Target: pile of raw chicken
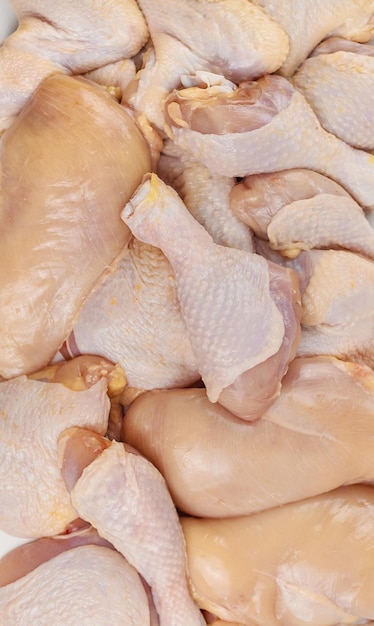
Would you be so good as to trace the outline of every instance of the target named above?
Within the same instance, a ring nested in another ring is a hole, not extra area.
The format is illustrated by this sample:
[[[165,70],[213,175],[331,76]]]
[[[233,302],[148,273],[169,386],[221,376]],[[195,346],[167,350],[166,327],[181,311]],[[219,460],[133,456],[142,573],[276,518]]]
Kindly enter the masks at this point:
[[[0,623],[4,626],[202,626],[320,626],[374,624],[374,231],[368,218],[374,206],[374,0],[60,0],[12,0],[20,25],[0,48],[0,530],[33,540],[5,556],[0,563]]]

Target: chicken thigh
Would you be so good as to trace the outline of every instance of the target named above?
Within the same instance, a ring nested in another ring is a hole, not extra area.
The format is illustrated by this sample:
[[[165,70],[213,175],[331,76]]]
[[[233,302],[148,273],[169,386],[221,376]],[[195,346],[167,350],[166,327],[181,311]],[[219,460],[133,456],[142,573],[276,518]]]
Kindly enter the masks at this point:
[[[75,519],[76,514],[70,503],[69,496],[60,474],[57,457],[57,437],[67,427],[75,425],[86,426],[101,434],[107,431],[109,411],[108,385],[114,368],[108,361],[94,357],[83,357],[62,365],[57,365],[34,375],[33,379],[22,376],[0,383],[0,414],[1,418],[0,445],[0,528],[10,534],[25,537],[50,536],[64,531],[68,524]]]
[[[333,626],[374,624],[374,576],[373,559],[374,537],[374,491],[372,487],[362,485],[341,488],[326,494],[253,515],[223,520],[186,518],[181,520],[186,541],[189,567],[194,597],[200,606],[221,618],[248,626]]]
[[[290,43],[290,51],[280,70],[283,75],[288,76],[292,75],[299,65],[306,59],[317,44],[331,35],[338,35],[347,39],[363,42],[370,40],[374,31],[374,0],[312,0],[266,0],[253,0],[254,4],[263,8],[275,20],[279,23],[288,35]]]
[[[174,92],[166,99],[166,130],[170,138],[184,150],[188,151],[215,173],[228,176],[242,176],[272,172],[295,168],[308,168],[319,172],[339,183],[365,208],[374,208],[374,159],[364,151],[355,149],[322,128],[310,106],[302,94],[293,87],[289,81],[277,74],[260,78],[257,82],[244,82],[230,92],[218,86],[203,88],[193,87]]]
[[[250,227],[258,237],[269,241],[272,249],[278,250],[286,257],[296,257],[300,251],[315,248],[343,248],[360,253],[374,260],[374,230],[370,225],[361,207],[346,193],[342,187],[327,177],[310,170],[294,169],[274,173],[251,175],[233,187],[230,196],[230,205],[234,213]]]
[[[218,1],[204,0],[160,0],[156,3],[152,0],[139,0],[139,4],[145,16],[150,32],[154,47],[148,51],[144,68],[140,71],[137,85],[130,91],[128,101],[139,111],[143,112],[150,121],[162,129],[164,124],[164,98],[174,88],[179,86],[184,75],[189,76],[200,70],[216,72],[236,81],[256,78],[262,74],[275,71],[285,59],[288,53],[288,38],[282,28],[260,8],[247,0],[222,0]]]
[[[333,38],[331,52],[328,48],[328,42],[324,42],[321,47],[316,49],[311,57],[306,59],[298,71],[293,77],[292,82],[297,89],[302,93],[315,112],[322,126],[327,130],[354,147],[374,152],[374,133],[372,121],[372,113],[374,106],[374,45],[351,43],[343,39]]]
[[[2,626],[29,626],[33,624],[39,626],[65,626],[71,623],[86,626],[150,626],[150,614],[147,596],[138,573],[118,552],[107,547],[87,544],[65,551],[52,558],[16,581],[0,588],[0,618]]]
[[[168,261],[160,249],[141,242],[134,238],[129,243],[128,252],[120,262],[114,272],[108,276],[104,282],[85,302],[79,314],[72,333],[66,342],[65,347],[71,355],[84,354],[99,354],[120,365],[124,369],[129,386],[141,389],[149,389],[189,385],[199,379],[199,375],[177,296],[174,274]]]
[[[332,356],[294,359],[282,382],[281,394],[259,420],[250,424],[238,419],[218,404],[210,404],[204,389],[192,389],[149,392],[137,399],[127,411],[123,424],[123,440],[132,445],[148,458],[164,476],[176,505],[181,510],[191,515],[213,517],[226,517],[247,514],[328,491],[342,485],[362,481],[374,481],[374,471],[371,460],[374,431],[374,374],[371,368],[337,360]]]
[[[55,3],[44,0],[12,0],[12,4],[20,23],[18,29],[8,38],[0,49],[0,132],[10,126],[35,89],[44,78],[56,72],[76,74],[83,73],[101,66],[136,54],[147,40],[148,32],[144,19],[135,0],[110,0],[103,3],[98,0],[78,2],[66,0]]]
[[[53,75],[40,85],[13,126],[4,133],[1,143],[0,218],[1,247],[0,278],[0,375],[6,378],[33,371],[47,364],[71,331],[76,316],[85,299],[106,273],[112,271],[132,235],[120,218],[120,211],[151,166],[149,147],[140,131],[122,107],[100,88],[82,79]]]
[[[299,331],[298,285],[293,273],[288,274],[275,265],[271,265],[259,256],[249,252],[217,245],[203,227],[192,217],[175,191],[153,174],[140,187],[122,212],[122,216],[135,236],[147,243],[160,247],[170,262],[175,273],[178,296],[198,369],[207,388],[208,397],[213,402],[218,401],[241,417],[248,419],[258,418],[279,393],[281,379],[294,355]]]
[[[78,515],[91,523],[103,538],[107,539],[131,563],[150,585],[155,605],[160,618],[160,626],[202,626],[206,623],[190,595],[187,584],[185,545],[178,517],[165,483],[161,475],[151,463],[132,449],[127,451],[122,443],[115,442],[109,443],[106,439],[83,429],[76,428],[65,431],[59,439],[59,451],[63,476],[70,493],[71,501]]]

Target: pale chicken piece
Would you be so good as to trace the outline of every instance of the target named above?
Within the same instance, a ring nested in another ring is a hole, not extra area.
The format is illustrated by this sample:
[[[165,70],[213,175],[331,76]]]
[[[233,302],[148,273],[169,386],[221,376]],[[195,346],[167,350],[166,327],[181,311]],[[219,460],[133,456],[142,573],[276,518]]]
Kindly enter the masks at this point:
[[[40,626],[65,626],[69,624],[78,624],[85,626],[150,626],[150,614],[147,596],[138,573],[118,552],[106,547],[95,545],[84,545],[64,552],[47,561],[20,579],[0,589],[0,617],[2,626],[29,626],[34,623]]]
[[[374,46],[362,44],[355,44],[355,50],[345,50],[345,40],[342,40],[342,49],[324,53],[317,49],[312,57],[306,59],[292,79],[292,83],[304,96],[313,109],[322,126],[327,130],[354,147],[369,151],[374,151],[374,132],[371,118],[374,105]],[[323,50],[327,47],[326,41]],[[334,48],[338,47],[335,42]]]
[[[61,533],[77,516],[70,502],[69,495],[62,479],[57,459],[57,438],[65,428],[75,425],[83,426],[104,434],[108,427],[109,405],[108,388],[114,367],[104,359],[93,357],[82,357],[77,361],[57,365],[34,375],[33,379],[21,376],[0,383],[0,411],[2,420],[0,434],[1,448],[0,479],[1,483],[0,498],[0,528],[9,534],[22,537],[48,536]]]
[[[71,331],[78,311],[93,288],[115,267],[132,234],[120,219],[120,211],[151,166],[149,147],[142,134],[126,111],[101,88],[86,80],[56,75],[45,80],[36,91],[13,126],[4,133],[1,143],[0,221],[1,243],[0,284],[0,375],[6,378],[33,371],[47,364]]]
[[[151,0],[139,0],[139,5],[145,15],[154,47],[149,50],[145,58],[145,65],[139,74],[137,83],[129,93],[129,102],[139,111],[143,112],[150,121],[162,129],[164,124],[164,99],[171,90],[179,85],[183,76],[193,75],[197,71],[203,70],[222,74],[234,81],[257,78],[263,74],[275,71],[286,58],[289,49],[287,36],[278,23],[269,17],[265,11],[246,0],[222,0],[218,1],[204,0],[160,0],[156,3]]]
[[[374,230],[370,225],[361,207],[345,192],[343,188],[328,178],[310,170],[296,169],[272,173],[249,176],[233,187],[230,196],[230,206],[235,214],[253,229],[257,237],[268,239],[272,248],[279,251],[285,256],[296,257],[300,251],[315,248],[344,248],[365,255],[374,260]]]
[[[267,262],[256,254],[215,244],[209,234],[189,213],[176,191],[153,174],[143,182],[122,212],[122,217],[136,237],[161,249],[169,260],[175,274],[178,297],[199,372],[206,386],[209,399],[213,402],[218,401],[241,417],[251,419],[259,417],[280,391],[280,381],[294,355],[299,331],[298,283],[295,275]]]
[[[242,176],[280,171],[285,169],[302,168],[311,169],[327,176],[344,187],[360,205],[366,208],[374,209],[374,158],[367,152],[353,148],[322,128],[314,112],[302,94],[292,86],[288,80],[278,75],[261,77],[257,82],[244,82],[230,92],[217,86],[204,88],[194,87],[172,92],[166,101],[166,132],[175,143],[201,161],[213,172],[227,176]]]
[[[119,263],[115,271],[107,277],[103,284],[86,300],[79,314],[72,333],[66,342],[63,352],[75,356],[79,354],[99,354],[120,365],[125,370],[128,386],[140,389],[149,389],[169,387],[186,386],[199,379],[199,375],[178,300],[174,274],[168,261],[160,249],[143,243],[133,237],[129,244],[127,253]]]
[[[288,263],[299,272],[302,288],[302,329],[301,338],[297,348],[297,355],[302,356],[324,355],[330,354],[342,359],[364,364],[374,369],[374,262],[349,252],[329,250],[323,251],[313,250],[301,253],[297,260]]]
[[[243,222],[234,215],[229,203],[229,197],[235,183],[235,179],[215,174],[188,153],[183,152],[171,140],[165,140],[163,150],[157,166],[157,172],[161,179],[176,190],[191,214],[209,233],[217,244],[254,252],[254,246],[251,231]]]
[[[279,71],[286,76],[291,76],[297,68],[320,42],[330,36],[336,35],[359,42],[368,42],[374,33],[374,0],[312,0],[286,0],[253,0],[254,4],[261,7],[275,20],[280,24],[289,37],[290,49],[288,56]]]
[[[93,70],[84,74],[84,77],[97,83],[105,87],[120,101],[122,100],[122,95],[125,91],[128,85],[135,77],[136,71],[136,67],[133,59],[122,59],[122,60],[114,62]]]
[[[127,411],[123,424],[123,440],[135,447],[155,465],[164,476],[176,506],[187,514],[204,517],[227,517],[248,514],[329,491],[344,484],[374,480],[374,471],[372,465],[372,441],[374,434],[374,372],[368,367],[338,360],[333,357],[314,357],[294,359],[282,381],[281,394],[259,420],[249,424],[237,418],[218,404],[210,404],[204,389],[169,390],[148,392],[136,400]]]
[[[65,0],[56,4],[42,0],[11,0],[19,21],[19,27],[4,43],[0,50],[0,132],[10,126],[41,81],[50,75],[57,72],[72,74],[80,74],[136,54],[148,39],[148,30],[141,12],[135,0],[108,0],[104,5],[98,0],[86,0],[78,3]]]
[[[221,520],[186,518],[181,520],[186,541],[189,567],[194,597],[200,606],[221,618],[248,626],[333,626],[374,624],[374,599],[372,591],[374,584],[373,553],[374,545],[374,488],[360,485],[341,488],[326,494],[253,515]]]
[[[122,443],[108,441],[100,436],[75,427],[62,433],[59,442],[59,453],[62,473],[70,493],[71,501],[79,516],[88,521],[97,529],[100,535],[111,543],[136,569],[150,586],[155,606],[160,619],[160,626],[203,626],[205,620],[190,595],[188,587],[185,545],[179,519],[163,477],[153,465],[133,449],[127,450]]]

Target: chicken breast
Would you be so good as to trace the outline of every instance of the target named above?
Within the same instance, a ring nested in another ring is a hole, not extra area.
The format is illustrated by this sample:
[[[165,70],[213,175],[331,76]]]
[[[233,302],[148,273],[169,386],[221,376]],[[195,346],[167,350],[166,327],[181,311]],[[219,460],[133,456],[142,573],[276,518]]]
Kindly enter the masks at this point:
[[[372,487],[360,486],[344,487],[326,494],[253,515],[223,520],[185,518],[181,520],[186,541],[189,566],[194,596],[199,606],[230,622],[238,622],[244,626],[323,626],[374,624],[373,576],[372,557],[374,541],[374,491]]]
[[[371,443],[374,431],[374,374],[370,368],[338,360],[332,357],[316,357],[293,359],[283,380],[281,394],[259,420],[249,424],[238,419],[218,404],[210,404],[204,389],[192,389],[149,392],[137,399],[127,411],[123,425],[123,440],[135,447],[151,461],[164,476],[177,507],[187,514],[206,517],[227,517],[249,514],[328,491],[344,484],[374,480],[374,473],[371,461]]]
[[[19,118],[1,139],[0,229],[2,240],[2,262],[0,266],[0,375],[6,378],[33,371],[46,365],[70,333],[76,316],[85,299],[102,278],[115,267],[118,258],[123,252],[130,238],[130,232],[120,219],[120,211],[151,166],[149,148],[143,136],[125,110],[100,88],[82,79],[56,75],[45,80],[35,92]]]

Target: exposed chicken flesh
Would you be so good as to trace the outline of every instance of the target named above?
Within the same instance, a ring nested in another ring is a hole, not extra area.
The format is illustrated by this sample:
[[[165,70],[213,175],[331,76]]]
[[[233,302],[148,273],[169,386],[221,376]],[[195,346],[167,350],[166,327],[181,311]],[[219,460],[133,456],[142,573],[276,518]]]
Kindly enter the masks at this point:
[[[152,0],[139,0],[139,4],[147,20],[154,48],[149,50],[144,69],[140,71],[136,92],[129,95],[129,100],[136,109],[143,112],[151,122],[162,129],[164,122],[164,98],[174,88],[179,86],[183,75],[193,75],[196,70],[204,70],[222,74],[234,81],[256,78],[262,74],[275,71],[285,59],[288,53],[288,39],[283,29],[260,8],[245,0],[223,0],[211,2],[211,0],[159,0],[156,5]]]
[[[299,271],[303,290],[302,297],[302,334],[297,349],[297,355],[304,356],[330,354],[342,359],[348,360],[374,367],[374,262],[349,252],[329,250],[323,251],[313,251],[300,253],[298,259],[290,264]]]
[[[230,205],[234,213],[254,230],[257,236],[269,240],[271,248],[282,251],[283,256],[295,257],[300,251],[315,248],[332,248],[343,247],[374,259],[374,232],[360,206],[338,185],[328,178],[310,170],[295,169],[272,173],[249,176],[233,187],[230,196]]]
[[[285,78],[275,75],[260,78],[257,82],[243,83],[229,94],[217,86],[204,89],[195,87],[176,91],[167,98],[166,107],[167,133],[174,142],[200,160],[213,172],[228,176],[242,176],[265,173],[294,168],[308,168],[319,172],[331,178],[340,184],[365,208],[374,208],[374,159],[365,152],[353,148],[322,128],[312,109],[303,96]]]
[[[274,393],[279,393],[279,381],[284,373],[298,337],[298,286],[292,274],[285,274],[276,266],[270,266],[259,256],[246,251],[216,245],[203,227],[192,217],[175,191],[153,174],[140,187],[122,212],[122,216],[135,236],[147,243],[160,247],[169,260],[175,274],[178,295],[188,334],[200,374],[206,386],[209,399],[213,402],[219,401],[238,415],[250,419],[259,416],[266,408],[262,401],[272,402]],[[252,403],[251,392],[246,390],[247,378],[250,389],[252,370],[257,381],[255,366],[261,367],[261,377],[266,379],[266,374],[261,366],[270,356],[276,358],[275,370],[281,364],[274,381],[273,367],[268,368],[268,383],[273,386],[270,395],[266,383]]]
[[[0,479],[2,487],[0,493],[0,528],[13,535],[24,537],[50,536],[64,531],[66,527],[76,516],[60,473],[57,458],[57,439],[61,431],[70,426],[76,425],[85,426],[101,434],[106,433],[109,411],[108,376],[113,366],[98,357],[84,357],[77,376],[75,360],[63,365],[64,374],[60,382],[45,382],[48,373],[42,372],[33,379],[22,376],[0,383],[0,411],[3,417],[0,431],[1,447]]]
[[[108,0],[104,7],[100,0],[86,0],[78,3],[65,0],[57,4],[41,0],[12,0],[12,4],[20,23],[17,31],[7,38],[0,50],[0,132],[10,126],[36,88],[43,79],[56,72],[79,74],[136,54],[147,40],[148,34],[147,26],[135,0]]]
[[[237,621],[245,626],[333,626],[374,624],[374,601],[372,592],[374,581],[372,558],[374,543],[374,489],[367,486],[342,487],[327,494],[253,515],[223,520],[186,518],[181,520],[185,536],[194,596],[201,607],[228,621]]]
[[[99,354],[116,363],[120,363],[126,373],[128,384],[132,387],[143,389],[186,386],[200,379],[177,296],[174,274],[168,261],[160,249],[143,243],[134,238],[129,243],[128,252],[119,263],[115,271],[107,277],[103,284],[87,299],[80,312],[74,326],[73,335],[67,340],[67,346],[72,354]]]
[[[165,478],[176,506],[185,513],[203,517],[226,517],[247,514],[328,491],[344,484],[374,480],[371,444],[374,432],[374,375],[371,368],[337,360],[331,356],[293,360],[282,382],[281,394],[261,418],[252,424],[239,420],[218,404],[209,403],[204,389],[192,389],[148,392],[136,400],[127,411],[123,425],[123,439],[141,452],[158,468]]]
[[[60,456],[63,460],[62,471],[70,493],[72,504],[81,517],[96,527],[100,535],[109,541],[131,563],[150,585],[155,605],[160,618],[160,626],[202,626],[205,622],[200,612],[190,596],[187,583],[185,546],[178,516],[162,476],[150,462],[134,451],[127,451],[122,443],[111,442],[81,429],[70,429],[61,435],[59,443]]]
[[[337,44],[335,40],[332,53],[325,50],[328,42],[324,42],[323,51],[316,50],[315,54],[304,62],[292,80],[293,84],[305,97],[313,109],[323,127],[344,141],[357,148],[374,152],[374,132],[371,121],[371,115],[374,105],[374,46],[362,44],[355,44],[355,49],[346,50],[345,40],[342,40],[341,50],[336,50]]]
[[[374,22],[373,18],[374,8],[374,0],[313,0],[312,4],[309,0],[253,0],[254,4],[260,6],[283,27],[289,38],[290,44],[290,52],[280,71],[283,75],[288,76],[292,75],[302,61],[306,59],[317,44],[331,35],[338,35],[342,37],[360,42],[367,42],[374,34]]]
[[[251,231],[243,222],[234,215],[229,204],[230,193],[235,183],[235,179],[213,173],[199,161],[195,159],[188,153],[182,152],[171,140],[166,140],[157,167],[157,172],[161,179],[176,190],[182,199],[185,205],[196,220],[206,229],[217,244],[247,250],[254,253],[254,246]]]
[[[118,552],[106,547],[94,545],[85,545],[64,552],[42,564],[22,578],[0,589],[0,608],[1,622],[3,626],[29,626],[34,623],[40,626],[75,624],[86,626],[150,626],[150,617],[147,597],[143,585],[137,572]]]
[[[54,76],[43,81],[13,126],[4,133],[1,144],[0,229],[2,241],[2,262],[0,266],[0,374],[6,378],[35,370],[46,365],[71,331],[75,317],[84,300],[105,274],[113,270],[118,256],[122,254],[130,236],[130,232],[120,219],[120,211],[151,166],[149,148],[141,133],[122,107],[100,88],[84,80],[63,76]]]

